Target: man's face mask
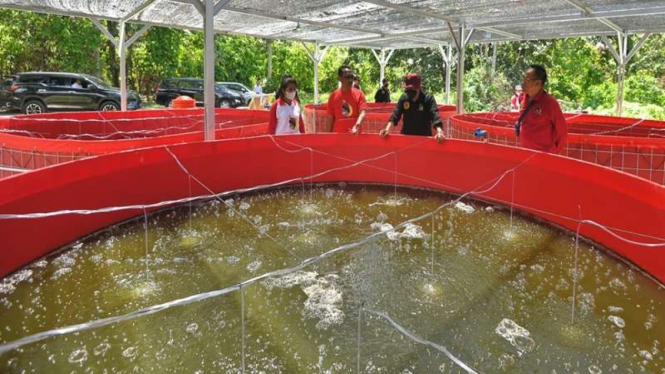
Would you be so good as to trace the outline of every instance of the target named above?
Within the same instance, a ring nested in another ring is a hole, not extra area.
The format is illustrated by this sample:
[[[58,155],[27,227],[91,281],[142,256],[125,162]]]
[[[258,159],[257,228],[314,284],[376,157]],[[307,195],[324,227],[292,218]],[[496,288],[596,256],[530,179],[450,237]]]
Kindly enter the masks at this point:
[[[415,90],[406,90],[406,93],[409,99],[413,100],[416,96],[417,95],[417,91]]]

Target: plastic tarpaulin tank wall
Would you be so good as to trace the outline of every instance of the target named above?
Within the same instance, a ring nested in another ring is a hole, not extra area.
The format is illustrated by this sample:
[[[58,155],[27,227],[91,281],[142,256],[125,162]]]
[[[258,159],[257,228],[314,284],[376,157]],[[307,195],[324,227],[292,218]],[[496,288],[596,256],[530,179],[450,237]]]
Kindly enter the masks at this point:
[[[594,163],[633,174],[658,184],[665,185],[665,122],[661,121],[579,114],[565,114],[569,132],[566,146],[561,155]],[[487,136],[479,140],[486,140],[491,143],[511,145],[519,145],[515,135],[514,124],[520,114],[503,112],[501,113],[473,113],[453,116],[451,120],[451,137],[458,139],[480,139],[474,136],[476,129],[485,130]]]
[[[173,144],[203,140],[203,109],[176,109],[123,112],[99,112],[53,113],[38,115],[6,117],[0,123],[0,178],[14,174],[21,170],[31,170],[96,155],[165,144]],[[262,135],[267,133],[268,112],[257,110],[216,109],[216,128],[215,135],[217,139]]]
[[[3,276],[68,243],[105,227],[143,214],[143,209],[154,210],[157,203],[210,194],[208,188],[216,193],[272,184],[301,184],[310,175],[314,183],[345,181],[407,185],[442,190],[505,205],[536,216],[598,242],[641,267],[661,282],[665,282],[665,187],[610,169],[564,157],[511,147],[450,139],[440,145],[430,139],[396,135],[384,140],[374,135],[308,134],[276,137],[266,136],[165,146],[111,154],[47,168],[0,181],[0,235],[2,239],[0,272]],[[22,218],[6,215],[56,212],[66,210],[92,210],[122,206],[135,206],[103,212]],[[205,186],[191,182],[194,178]]]

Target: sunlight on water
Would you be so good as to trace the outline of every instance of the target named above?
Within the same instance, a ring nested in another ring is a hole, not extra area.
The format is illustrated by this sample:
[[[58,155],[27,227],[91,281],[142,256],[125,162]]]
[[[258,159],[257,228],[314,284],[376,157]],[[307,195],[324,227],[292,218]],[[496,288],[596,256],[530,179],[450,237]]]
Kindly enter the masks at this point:
[[[191,235],[186,235],[188,236],[183,236],[178,244],[181,248],[185,249],[189,249],[194,248],[202,244],[201,242],[201,238]]]
[[[452,197],[436,192],[388,187],[340,184],[268,191],[198,204],[189,205],[149,215],[147,232],[143,225],[145,217],[103,231],[51,257],[36,262],[0,281],[0,343],[5,343],[47,330],[120,315],[169,301],[224,288],[271,271],[287,268],[348,243],[361,243],[297,271],[262,280],[225,295],[185,304],[103,327],[49,338],[0,355],[0,373],[241,373],[244,361],[246,373],[268,374],[355,373],[359,364],[361,373],[464,373],[463,369],[440,352],[410,340],[368,310],[381,311],[412,333],[444,347],[466,364],[482,373],[665,373],[665,290],[636,270],[580,242],[577,271],[573,270],[575,247],[574,234],[558,231],[475,201],[453,201]],[[434,210],[445,203],[451,203],[435,215],[416,222],[404,222]],[[571,323],[574,294],[575,323]]]
[[[159,291],[160,288],[158,284],[152,281],[144,281],[146,282],[141,282],[135,285],[131,288],[132,298],[143,298],[149,295],[151,295]]]
[[[503,232],[503,239],[508,240],[512,240],[516,238],[517,236],[517,235],[514,231],[510,230],[507,230]]]
[[[429,296],[434,297],[441,295],[443,293],[442,288],[439,284],[429,283],[425,283],[422,288],[424,293]]]
[[[298,207],[300,212],[301,213],[307,215],[320,215],[319,208],[316,204],[312,203],[307,203],[301,202]]]

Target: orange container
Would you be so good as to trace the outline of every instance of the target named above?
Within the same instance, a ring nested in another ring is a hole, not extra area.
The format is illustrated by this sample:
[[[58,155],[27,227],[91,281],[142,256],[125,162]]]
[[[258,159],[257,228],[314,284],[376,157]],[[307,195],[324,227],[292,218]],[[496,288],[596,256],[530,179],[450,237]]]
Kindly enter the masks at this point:
[[[176,109],[180,109],[195,108],[196,106],[196,101],[192,98],[188,96],[180,96],[178,97],[172,101],[172,108]]]

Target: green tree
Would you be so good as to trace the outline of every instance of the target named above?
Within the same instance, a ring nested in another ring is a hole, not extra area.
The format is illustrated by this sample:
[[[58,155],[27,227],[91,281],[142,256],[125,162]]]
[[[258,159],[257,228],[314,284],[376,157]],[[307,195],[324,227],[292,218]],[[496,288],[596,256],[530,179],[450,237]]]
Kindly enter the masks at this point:
[[[520,82],[528,64],[543,64],[547,69],[551,79],[545,88],[565,104],[566,109],[588,108],[605,112],[615,105],[617,81],[617,64],[601,37],[588,37],[552,40],[508,42],[497,45],[496,71],[490,70],[493,46],[485,43],[466,46],[465,106],[467,110],[488,110],[506,104],[514,85]],[[115,85],[119,85],[119,60],[114,45],[87,19],[0,9],[0,74],[5,75],[25,71],[70,71],[97,75]],[[153,95],[155,86],[163,79],[170,77],[203,77],[203,36],[202,32],[153,27],[132,45],[127,56],[128,87],[148,96]],[[625,86],[626,111],[652,117],[662,115],[657,108],[665,106],[665,35],[651,35],[627,66]],[[267,52],[265,41],[257,38],[219,35],[215,37],[216,53],[216,80],[240,81],[248,85],[266,76]],[[319,90],[323,96],[337,88],[337,68],[347,63],[360,75],[362,88],[370,101],[379,85],[380,66],[370,50],[358,48],[330,47],[319,67]],[[439,96],[445,89],[445,71],[437,48],[423,48],[413,50],[401,49],[395,51],[386,68],[386,75],[396,96],[400,92],[402,79],[407,72],[420,72],[426,90]],[[283,74],[292,74],[300,84],[301,97],[310,98],[313,91],[313,65],[301,43],[285,41],[273,41],[273,77],[265,86],[267,91],[276,89]],[[118,23],[103,21],[111,34],[118,36]],[[131,35],[142,26],[129,23],[126,34]],[[630,36],[629,51],[639,40],[640,36]],[[454,92],[457,69],[453,69],[451,86]]]

